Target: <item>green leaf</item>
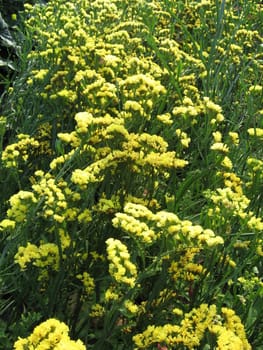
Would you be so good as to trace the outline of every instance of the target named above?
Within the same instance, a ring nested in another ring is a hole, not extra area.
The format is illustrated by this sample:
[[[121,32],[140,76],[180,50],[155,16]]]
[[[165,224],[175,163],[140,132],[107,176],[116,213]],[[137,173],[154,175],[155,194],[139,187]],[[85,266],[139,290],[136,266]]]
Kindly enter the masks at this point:
[[[5,60],[0,58],[0,67],[5,67],[15,71],[16,69],[12,62],[9,60]]]
[[[0,12],[0,39],[1,45],[5,47],[9,47],[16,48],[16,43],[13,38],[8,28],[8,26],[4,19],[3,20],[2,16]]]

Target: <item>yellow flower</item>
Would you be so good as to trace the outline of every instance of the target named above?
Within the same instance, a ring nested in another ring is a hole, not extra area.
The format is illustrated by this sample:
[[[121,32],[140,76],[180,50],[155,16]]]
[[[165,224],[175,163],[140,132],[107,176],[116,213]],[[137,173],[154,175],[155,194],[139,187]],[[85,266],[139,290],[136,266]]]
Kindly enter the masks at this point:
[[[75,350],[87,350],[83,343],[79,340],[75,341],[71,340],[69,336],[69,330],[68,326],[64,323],[56,319],[51,318],[46,321],[35,327],[31,335],[26,338],[20,338],[15,342],[14,346],[14,350],[33,349],[54,350],[52,349],[62,350],[66,349]]]
[[[76,131],[80,133],[87,133],[87,129],[90,124],[92,123],[93,119],[93,117],[91,113],[85,112],[80,112],[75,115],[75,119],[77,123]]]
[[[228,169],[232,169],[233,165],[232,162],[229,157],[225,156],[222,161],[221,164],[222,166]]]
[[[91,306],[91,310],[89,314],[90,317],[95,317],[93,318],[101,317],[103,316],[105,312],[105,308],[99,304],[94,304]]]
[[[135,286],[137,274],[137,269],[135,265],[130,261],[130,255],[126,246],[120,241],[116,239],[110,238],[106,241],[107,247],[108,259],[110,262],[109,267],[109,271],[111,275],[117,282],[127,284],[131,287]]]
[[[77,218],[80,223],[87,223],[91,221],[92,221],[92,212],[88,209],[87,208],[85,209],[79,214]]]
[[[34,79],[39,80],[43,80],[45,78],[49,71],[48,69],[41,69],[37,71],[32,71]]]
[[[137,314],[139,310],[139,307],[134,303],[130,300],[126,300],[124,303],[125,308],[132,314]]]
[[[229,149],[227,145],[221,142],[215,142],[210,148],[211,150],[220,151],[224,153],[228,153],[229,151]]]
[[[94,278],[88,273],[86,272],[82,273],[84,274],[80,274],[76,276],[79,280],[81,280],[84,286],[85,290],[85,292],[89,295],[90,295],[94,292],[95,286]]]
[[[222,134],[218,131],[214,132],[213,131],[214,142],[218,143],[222,141]]]
[[[29,191],[25,191],[21,190],[16,194],[13,195],[9,200],[11,206],[12,207],[7,210],[7,214],[8,218],[13,219],[17,222],[22,222],[26,219],[27,215],[27,214],[30,209],[37,201],[34,194],[33,193]]]
[[[178,308],[175,308],[172,310],[173,314],[180,316],[184,315],[183,314],[183,311],[182,310]]]
[[[19,142],[8,145],[2,153],[2,160],[4,163],[6,167],[18,167],[19,162],[26,162],[34,149],[38,149],[40,145],[38,141],[26,134],[20,134],[16,137],[18,137],[18,141]]]
[[[252,92],[257,93],[261,93],[263,89],[263,87],[260,85],[253,85],[255,86],[251,86],[248,91],[251,93]]]
[[[15,228],[16,222],[13,220],[7,219],[3,219],[0,223],[0,231],[6,230],[7,229],[11,229]]]
[[[105,301],[108,302],[112,300],[118,300],[121,296],[119,292],[116,288],[115,286],[111,286],[107,289],[106,289],[104,297],[105,297]]]
[[[230,136],[231,140],[232,141],[234,145],[238,145],[239,143],[239,136],[237,132],[229,132],[228,135]]]
[[[208,110],[216,112],[217,114],[222,112],[222,110],[221,106],[218,105],[211,101],[208,97],[204,97],[204,100],[205,106],[207,109]]]
[[[87,171],[79,169],[76,169],[72,174],[71,181],[76,184],[80,186],[81,188],[85,189],[88,183],[96,182],[99,180],[92,174],[87,172]]]
[[[21,269],[25,269],[28,263],[30,263],[32,259],[38,259],[40,256],[39,252],[38,247],[30,243],[28,243],[26,247],[24,247],[20,246],[14,258],[15,262],[19,264]]]
[[[164,124],[169,125],[173,124],[173,119],[172,121],[170,113],[164,113],[166,114],[157,115],[157,119],[163,123]]]
[[[125,213],[116,213],[115,216],[112,221],[114,227],[119,227],[123,229],[125,231],[131,234],[132,236],[137,237],[143,241],[145,243],[151,243],[157,238],[153,230],[150,229],[146,223],[140,221],[132,216]]]
[[[249,128],[247,131],[250,136],[254,136],[256,137],[263,138],[263,129],[261,128]]]

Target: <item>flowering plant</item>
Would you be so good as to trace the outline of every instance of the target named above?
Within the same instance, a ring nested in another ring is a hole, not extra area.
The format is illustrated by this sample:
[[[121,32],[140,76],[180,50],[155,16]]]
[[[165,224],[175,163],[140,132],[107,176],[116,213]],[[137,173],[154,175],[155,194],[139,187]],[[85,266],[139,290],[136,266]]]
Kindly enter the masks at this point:
[[[254,1],[222,1],[165,1],[51,0],[45,5],[25,5],[23,32],[25,49],[21,52],[21,71],[9,90],[1,119],[2,135],[8,138],[1,153],[1,184],[9,183],[2,196],[0,229],[2,236],[1,311],[7,321],[3,326],[3,339],[10,346],[9,338],[16,349],[38,348],[107,349],[250,349],[260,346],[263,302],[262,265],[262,161],[262,116],[260,74],[262,67],[260,48],[263,41],[259,29],[261,6]]]

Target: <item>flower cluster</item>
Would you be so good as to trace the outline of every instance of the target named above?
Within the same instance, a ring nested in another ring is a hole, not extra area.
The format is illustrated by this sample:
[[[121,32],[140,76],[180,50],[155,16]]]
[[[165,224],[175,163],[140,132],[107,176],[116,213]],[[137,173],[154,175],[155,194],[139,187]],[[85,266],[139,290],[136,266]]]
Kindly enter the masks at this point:
[[[106,241],[107,247],[108,260],[110,261],[109,268],[109,273],[117,282],[127,284],[131,287],[135,286],[137,274],[137,269],[135,265],[130,261],[130,255],[125,245],[117,239],[110,238]]]
[[[151,243],[156,240],[161,238],[162,236],[166,237],[170,236],[179,244],[184,245],[184,244],[196,246],[201,246],[206,245],[211,247],[219,244],[223,244],[223,240],[222,237],[216,236],[211,229],[204,229],[199,225],[193,225],[190,220],[180,220],[176,214],[166,211],[160,211],[155,214],[146,207],[140,204],[130,203],[129,201],[124,207],[124,213],[116,213],[115,217],[112,221],[114,226],[122,228],[126,232],[146,243]]]
[[[35,327],[31,335],[26,338],[21,338],[16,341],[14,345],[14,350],[25,350],[31,348],[37,349],[56,350],[68,349],[77,350],[85,350],[86,348],[83,343],[79,340],[75,341],[70,339],[69,334],[69,328],[65,323],[61,322],[56,319],[51,318],[46,321]]]
[[[238,349],[244,349],[248,350],[252,348],[247,341],[239,316],[235,315],[234,311],[226,308],[222,308],[222,316],[217,313],[217,309],[215,305],[202,304],[199,308],[194,309],[189,313],[185,314],[184,317],[179,325],[167,324],[163,326],[148,326],[146,330],[143,333],[135,335],[133,339],[136,345],[136,349],[149,349],[151,345],[159,343],[169,346],[183,345],[189,349],[198,346],[203,338],[205,332],[208,331],[215,334],[217,338],[217,349],[233,349],[233,346]]]
[[[16,143],[11,144],[6,147],[2,154],[2,161],[4,162],[5,166],[9,168],[14,167],[14,168],[18,167],[19,163],[20,162],[24,162],[24,163],[28,161],[30,155],[34,154],[34,149],[38,149],[39,145],[40,145],[38,141],[28,135],[24,134],[19,134],[18,137],[18,142]]]
[[[262,343],[262,284],[262,180],[262,87],[259,71],[263,69],[261,48],[263,40],[259,30],[262,7],[254,0],[226,1],[196,0],[188,1],[50,0],[43,4],[25,5],[24,38],[20,71],[8,92],[0,121],[1,161],[0,182],[7,191],[3,191],[0,207],[0,224],[3,271],[0,289],[3,319],[7,319],[6,335],[21,328],[28,332],[33,328],[21,311],[34,309],[44,320],[58,315],[69,322],[72,336],[83,340],[87,346],[96,349],[125,347],[138,349],[167,348],[183,348],[248,349]],[[52,318],[37,328],[28,338],[20,339],[14,344],[16,349],[84,349],[84,344],[69,339],[67,327]],[[221,308],[223,304],[234,309]]]
[[[15,223],[22,223],[25,221],[31,206],[38,201],[37,200],[33,193],[29,191],[24,191],[22,190],[12,196],[9,201],[10,203],[11,208],[8,209],[7,213],[7,217]]]
[[[59,266],[59,254],[57,245],[50,243],[42,244],[38,247],[35,245],[28,243],[26,247],[20,246],[17,253],[14,258],[15,258],[15,262],[19,264],[22,270],[26,268],[29,263],[34,263],[32,264],[42,269],[48,268],[50,267],[55,270],[58,270]]]
[[[217,320],[217,323],[210,326],[210,332],[216,334],[217,338],[217,344],[219,350],[228,349],[233,349],[234,346],[237,349],[241,349],[250,350],[251,346],[248,342],[245,334],[244,327],[240,319],[233,310],[223,307],[221,311],[222,313],[222,320]]]

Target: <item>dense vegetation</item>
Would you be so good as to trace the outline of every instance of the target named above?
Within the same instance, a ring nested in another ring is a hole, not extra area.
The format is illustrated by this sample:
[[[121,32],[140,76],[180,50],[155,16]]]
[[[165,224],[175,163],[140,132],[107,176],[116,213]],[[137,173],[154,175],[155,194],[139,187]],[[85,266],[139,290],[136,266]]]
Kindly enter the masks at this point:
[[[2,100],[0,123],[1,156],[0,245],[0,349],[79,349],[163,349],[211,349],[234,350],[263,349],[263,284],[262,280],[263,232],[262,209],[263,195],[263,106],[262,70],[263,66],[262,5],[256,0],[225,1],[125,0],[52,0],[47,3],[24,4],[24,10],[8,17],[17,22],[12,33],[16,46],[15,75],[10,76]]]

